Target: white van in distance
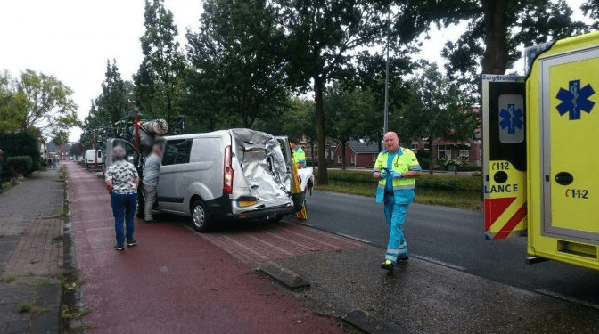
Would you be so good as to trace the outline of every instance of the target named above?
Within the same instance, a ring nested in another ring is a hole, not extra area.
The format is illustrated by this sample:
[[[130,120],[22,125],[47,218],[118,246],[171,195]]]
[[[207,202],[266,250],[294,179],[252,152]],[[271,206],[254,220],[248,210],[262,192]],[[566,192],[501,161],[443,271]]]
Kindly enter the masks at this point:
[[[85,153],[85,157],[84,164],[85,168],[90,168],[95,166],[93,165],[102,166],[103,164],[103,157],[101,149],[96,151],[92,150],[86,150]]]

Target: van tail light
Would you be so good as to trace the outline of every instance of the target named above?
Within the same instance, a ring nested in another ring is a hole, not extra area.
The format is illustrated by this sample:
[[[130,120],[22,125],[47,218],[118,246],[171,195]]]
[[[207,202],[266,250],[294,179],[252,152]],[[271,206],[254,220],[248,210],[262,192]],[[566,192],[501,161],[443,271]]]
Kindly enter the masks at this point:
[[[234,171],[232,165],[232,150],[230,145],[225,148],[224,161],[224,183],[223,190],[228,194],[232,194],[233,188]]]

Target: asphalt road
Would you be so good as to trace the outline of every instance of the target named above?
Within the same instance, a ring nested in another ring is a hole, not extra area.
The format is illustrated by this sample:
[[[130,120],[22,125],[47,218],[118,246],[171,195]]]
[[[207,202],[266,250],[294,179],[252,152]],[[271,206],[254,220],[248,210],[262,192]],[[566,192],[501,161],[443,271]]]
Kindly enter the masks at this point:
[[[406,224],[404,228],[410,255],[447,266],[451,268],[516,287],[554,296],[599,308],[599,272],[574,266],[548,261],[532,265],[526,265],[526,237],[492,241],[484,239],[482,212],[428,205],[412,204],[409,209]],[[388,231],[384,218],[382,206],[375,204],[372,198],[328,192],[314,191],[308,199],[308,225],[324,230],[344,235],[367,242],[377,247],[386,248]]]

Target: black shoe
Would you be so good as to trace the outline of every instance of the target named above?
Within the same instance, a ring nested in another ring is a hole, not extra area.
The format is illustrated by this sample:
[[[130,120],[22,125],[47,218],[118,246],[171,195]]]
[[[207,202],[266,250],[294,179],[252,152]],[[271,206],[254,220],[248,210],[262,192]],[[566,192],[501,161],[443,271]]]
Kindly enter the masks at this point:
[[[132,247],[136,245],[136,240],[132,239],[130,240],[128,240],[127,243],[127,247]]]
[[[394,264],[389,260],[384,260],[386,261],[382,263],[381,267],[386,270],[391,271],[393,271],[394,267]]]
[[[124,245],[116,244],[113,248],[116,250],[123,250],[125,249]]]
[[[405,256],[399,256],[397,259],[397,261],[407,261],[409,257],[407,255]]]

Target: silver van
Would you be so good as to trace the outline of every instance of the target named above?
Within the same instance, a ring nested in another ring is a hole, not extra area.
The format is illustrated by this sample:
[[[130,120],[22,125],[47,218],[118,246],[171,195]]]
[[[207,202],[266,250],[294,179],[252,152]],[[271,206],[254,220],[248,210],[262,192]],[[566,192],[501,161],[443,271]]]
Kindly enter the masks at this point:
[[[157,190],[157,211],[192,217],[193,228],[199,231],[205,231],[218,222],[237,220],[259,219],[273,221],[278,221],[285,215],[299,210],[305,194],[292,194],[292,158],[287,137],[278,137],[249,129],[241,128],[201,134],[188,134],[163,137],[163,153]],[[128,159],[138,166],[138,172],[142,173],[144,159],[140,159],[140,154],[131,150],[132,145],[120,139],[110,139],[107,145],[107,151],[111,152],[113,145],[128,145],[127,153]],[[138,193],[138,216],[143,215],[143,186]]]

